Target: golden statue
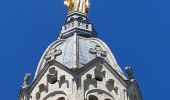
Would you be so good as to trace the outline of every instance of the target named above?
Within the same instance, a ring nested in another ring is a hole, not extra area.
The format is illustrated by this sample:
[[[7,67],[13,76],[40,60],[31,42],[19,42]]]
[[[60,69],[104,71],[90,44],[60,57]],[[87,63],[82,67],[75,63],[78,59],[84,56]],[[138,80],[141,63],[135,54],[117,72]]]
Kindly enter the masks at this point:
[[[64,0],[64,4],[68,7],[68,13],[75,12],[73,11],[77,12],[86,13],[87,14],[90,7],[90,5],[89,0]]]

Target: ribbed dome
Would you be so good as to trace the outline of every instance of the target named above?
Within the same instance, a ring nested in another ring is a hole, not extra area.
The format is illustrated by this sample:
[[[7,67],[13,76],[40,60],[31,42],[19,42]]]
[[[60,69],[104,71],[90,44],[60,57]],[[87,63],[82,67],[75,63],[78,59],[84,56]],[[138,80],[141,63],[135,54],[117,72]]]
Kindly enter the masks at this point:
[[[90,48],[95,48],[96,45],[99,45],[96,40],[92,39],[93,38],[89,39],[89,38],[78,37],[78,39],[77,43],[75,44],[74,43],[74,41],[73,37],[68,38],[65,42],[64,42],[57,47],[57,49],[61,50],[62,52],[62,54],[54,59],[57,61],[69,68],[72,69],[74,68],[74,64],[75,64],[73,57],[74,59],[74,54],[75,50],[74,49],[74,45],[77,47],[78,51],[78,55],[75,57],[77,57],[76,60],[78,62],[78,66],[75,67],[80,68],[81,68],[81,67],[89,62],[95,58],[96,58],[96,55],[89,52]],[[109,62],[107,57],[103,58],[110,63],[111,62]]]

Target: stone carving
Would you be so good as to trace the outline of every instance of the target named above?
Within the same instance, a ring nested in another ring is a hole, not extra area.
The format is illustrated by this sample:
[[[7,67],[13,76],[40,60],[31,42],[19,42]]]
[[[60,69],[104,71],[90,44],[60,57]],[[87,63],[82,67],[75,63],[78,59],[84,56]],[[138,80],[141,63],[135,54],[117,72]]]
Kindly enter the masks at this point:
[[[106,71],[102,71],[103,67],[103,65],[99,65],[95,67],[97,68],[94,70],[95,75],[95,79],[99,81],[102,81],[105,76]]]
[[[42,93],[43,91],[48,92],[48,88],[47,85],[41,84],[39,86],[39,92]]]
[[[67,84],[67,88],[69,88],[69,81],[65,79],[65,75],[60,76],[59,81],[58,78],[58,74],[56,70],[55,71],[55,67],[53,67],[49,69],[49,74],[47,74],[47,81],[51,84],[56,84],[54,83],[58,82],[60,89],[63,83],[66,83]]]
[[[125,68],[125,69],[128,75],[129,79],[135,79],[133,73],[132,68],[128,66],[126,67]]]
[[[27,88],[29,85],[29,81],[31,74],[30,73],[26,73],[24,79],[23,85],[22,88]]]
[[[47,94],[48,90],[48,86],[43,84],[40,84],[39,86],[39,90],[40,91],[36,92],[36,100],[39,100],[41,96],[41,93],[45,91]]]
[[[118,93],[118,88],[119,87],[115,86],[115,81],[112,79],[108,79],[110,80],[106,81],[106,88],[111,92],[113,89],[117,95]]]
[[[56,50],[58,49],[55,48],[51,49],[49,53],[45,56],[45,58],[47,61],[52,60],[53,60],[58,56],[62,54],[62,51],[60,50]]]
[[[38,92],[36,94],[36,100],[39,100],[41,96],[41,94],[42,93]]]
[[[49,74],[47,74],[47,81],[52,84],[55,84],[56,83],[58,79],[57,78],[57,70],[56,72],[55,67],[53,67],[49,69]]]
[[[106,86],[107,88],[110,92],[115,89],[114,88],[115,83],[114,85],[115,81],[112,79],[108,79],[110,80],[106,81]]]
[[[96,54],[96,57],[106,57],[107,56],[107,52],[102,50],[102,48],[98,45],[97,44],[95,48],[90,48],[89,52],[92,54]]]
[[[86,79],[84,81],[84,93],[91,88],[88,86],[93,85],[96,89],[97,87],[97,81],[94,77],[93,79],[91,74],[87,74],[86,77]]]
[[[60,75],[59,86],[61,89],[62,84],[65,83],[67,84],[67,88],[69,88],[69,81],[65,79],[65,75],[62,75],[61,77]]]

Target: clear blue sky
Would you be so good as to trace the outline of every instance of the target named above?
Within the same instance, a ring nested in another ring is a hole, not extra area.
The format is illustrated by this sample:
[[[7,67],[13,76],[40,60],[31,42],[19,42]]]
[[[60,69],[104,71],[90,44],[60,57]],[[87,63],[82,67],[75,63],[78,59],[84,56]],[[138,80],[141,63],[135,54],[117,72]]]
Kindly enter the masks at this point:
[[[112,51],[122,69],[128,65],[133,67],[135,75],[137,79],[143,95],[144,100],[169,100],[170,80],[170,0],[91,0],[91,8],[89,13],[89,17],[90,21],[94,24],[96,30],[99,34],[99,38],[106,42]],[[27,72],[31,72],[33,77],[39,60],[47,46],[56,39],[59,32],[62,24],[63,24],[67,14],[66,8],[63,4],[63,0],[1,0],[0,3],[0,60],[0,66],[1,70],[0,75],[1,76],[0,83],[1,88],[0,92],[1,96],[1,100],[17,100],[20,87],[23,81],[24,74]]]

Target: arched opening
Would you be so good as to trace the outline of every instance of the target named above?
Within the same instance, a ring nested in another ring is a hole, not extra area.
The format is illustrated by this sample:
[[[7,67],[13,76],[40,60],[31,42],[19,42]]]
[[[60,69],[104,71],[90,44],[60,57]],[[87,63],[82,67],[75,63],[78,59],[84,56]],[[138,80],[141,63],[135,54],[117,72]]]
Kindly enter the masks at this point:
[[[63,97],[61,97],[56,100],[65,100],[65,98]]]
[[[105,99],[103,100],[112,100],[107,98]]]
[[[96,74],[95,77],[96,80],[99,81],[103,81],[103,76],[98,74]]]
[[[96,96],[92,95],[90,95],[89,98],[89,100],[98,100],[98,98]]]

